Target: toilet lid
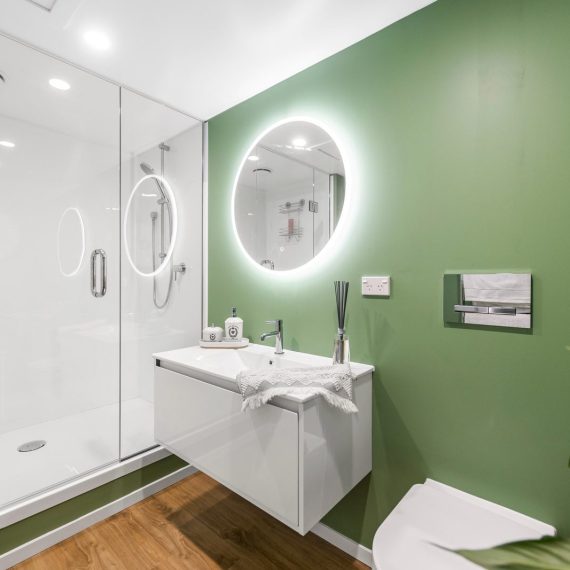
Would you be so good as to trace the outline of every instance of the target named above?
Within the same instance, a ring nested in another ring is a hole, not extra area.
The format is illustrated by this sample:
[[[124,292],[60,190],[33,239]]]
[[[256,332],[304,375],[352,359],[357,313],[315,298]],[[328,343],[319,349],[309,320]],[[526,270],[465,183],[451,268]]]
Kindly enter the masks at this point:
[[[503,543],[555,534],[556,530],[551,526],[516,512],[428,479],[424,484],[413,486],[379,528],[373,540],[373,557],[376,570],[474,570],[480,567],[445,549],[478,549],[489,548]]]

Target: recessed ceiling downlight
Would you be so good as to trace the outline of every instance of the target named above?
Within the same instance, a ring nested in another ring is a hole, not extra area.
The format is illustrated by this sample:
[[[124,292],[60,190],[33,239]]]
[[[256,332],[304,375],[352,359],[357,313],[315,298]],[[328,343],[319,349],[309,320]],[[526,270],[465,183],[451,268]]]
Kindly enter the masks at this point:
[[[15,147],[15,143],[5,140],[0,140],[0,146],[7,148],[11,148],[10,149]]]
[[[292,145],[295,147],[299,147],[303,148],[306,147],[307,143],[306,139],[305,139],[301,137],[298,137],[292,140]]]
[[[62,91],[66,91],[70,89],[70,84],[66,81],[62,79],[58,78],[51,78],[49,81],[50,86],[54,88]]]
[[[85,32],[83,36],[84,41],[92,48],[98,51],[107,51],[111,46],[111,41],[109,37],[103,32],[99,30],[93,29]]]
[[[254,162],[259,160],[259,156],[253,154],[248,156],[248,160],[253,161],[255,161]]]

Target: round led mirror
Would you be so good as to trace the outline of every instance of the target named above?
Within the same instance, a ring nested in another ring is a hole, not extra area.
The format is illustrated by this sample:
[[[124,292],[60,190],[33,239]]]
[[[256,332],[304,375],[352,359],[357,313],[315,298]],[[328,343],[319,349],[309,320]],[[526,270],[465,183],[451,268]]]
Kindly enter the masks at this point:
[[[233,215],[235,232],[245,251],[256,264],[269,270],[278,271],[289,271],[307,264],[325,249],[337,227],[345,204],[345,166],[337,143],[324,128],[308,120],[293,120],[278,125],[259,138],[247,153],[236,181],[233,197]]]

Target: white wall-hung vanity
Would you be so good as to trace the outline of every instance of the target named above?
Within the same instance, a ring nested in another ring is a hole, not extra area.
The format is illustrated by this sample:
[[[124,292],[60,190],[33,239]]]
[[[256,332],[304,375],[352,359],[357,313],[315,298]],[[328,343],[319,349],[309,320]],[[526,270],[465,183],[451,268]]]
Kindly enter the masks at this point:
[[[155,354],[155,437],[158,442],[177,455],[302,534],[306,534],[328,511],[371,471],[371,442],[372,366],[354,363],[350,366],[356,378],[354,385],[354,401],[360,411],[356,414],[349,415],[331,407],[319,396],[304,397],[290,396],[275,398],[271,403],[254,410],[241,411],[242,399],[235,380],[240,370],[267,367],[316,367],[330,364],[330,358],[289,351],[277,356],[270,347],[251,345],[241,350],[223,349],[215,350],[193,347]]]

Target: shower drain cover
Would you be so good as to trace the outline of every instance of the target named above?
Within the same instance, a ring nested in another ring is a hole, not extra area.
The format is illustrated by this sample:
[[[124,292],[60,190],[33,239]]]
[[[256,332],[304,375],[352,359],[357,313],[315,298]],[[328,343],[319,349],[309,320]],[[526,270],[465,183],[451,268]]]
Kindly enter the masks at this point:
[[[17,450],[20,452],[29,452],[34,451],[41,448],[45,446],[47,442],[44,440],[36,440],[28,442],[27,442],[19,446],[18,446]]]

